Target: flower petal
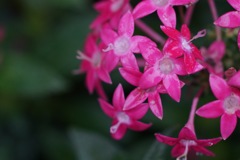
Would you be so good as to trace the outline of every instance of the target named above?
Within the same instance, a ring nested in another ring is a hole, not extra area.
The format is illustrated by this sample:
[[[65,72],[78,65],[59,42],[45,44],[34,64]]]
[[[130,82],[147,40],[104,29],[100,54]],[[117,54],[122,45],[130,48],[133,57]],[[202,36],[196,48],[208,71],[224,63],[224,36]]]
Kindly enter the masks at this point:
[[[121,84],[119,84],[115,90],[113,96],[113,106],[116,107],[117,110],[122,110],[123,107],[125,102],[125,98],[123,89]]]
[[[218,137],[218,138],[207,139],[203,139],[197,140],[198,145],[205,146],[209,147],[210,146],[217,144],[218,142],[222,140],[222,137]]]
[[[124,14],[119,23],[118,30],[119,35],[122,35],[127,34],[130,38],[133,34],[134,30],[134,22],[133,17],[130,11],[128,11],[128,12]]]
[[[240,11],[240,5],[239,0],[227,0],[230,5],[238,11]]]
[[[152,5],[149,1],[143,1],[139,3],[138,4],[134,9],[133,12],[134,19],[136,19],[141,18],[154,12],[155,10],[156,12],[156,7]]]
[[[98,99],[98,101],[100,105],[101,108],[105,114],[111,118],[114,118],[115,114],[115,110],[112,105],[109,104],[109,103],[102,99]]]
[[[125,110],[125,111],[127,114],[128,115],[132,118],[131,119],[137,120],[140,119],[147,113],[149,106],[147,103],[143,103],[141,104],[140,104],[133,108],[129,110]]]
[[[170,74],[172,75],[168,75],[163,78],[163,84],[171,98],[172,98],[176,101],[178,102],[180,101],[181,93],[181,88],[180,81],[177,75],[175,74]]]
[[[130,68],[129,68],[123,67],[125,68],[119,68],[119,71],[122,77],[129,83],[134,86],[138,86],[139,84],[140,76],[141,78],[142,74],[140,71]]]
[[[236,127],[237,121],[237,116],[234,114],[223,114],[221,118],[221,125],[220,123],[221,134],[224,140],[226,140],[232,133]]]
[[[104,29],[103,29],[101,33],[101,40],[107,45],[114,42],[114,41],[118,36],[118,34],[114,31],[108,28]]]
[[[116,66],[117,68],[117,65],[119,61],[119,57],[112,53],[105,53],[107,54],[103,54],[102,62],[103,64],[102,63],[103,69],[104,67],[107,71],[111,72]]]
[[[181,33],[182,35],[186,40],[190,40],[191,37],[191,33],[187,25],[185,24],[183,24],[181,28]]]
[[[154,45],[151,44],[153,43],[139,43],[139,48],[141,52],[144,59],[151,65],[153,65],[163,56],[160,50]]]
[[[134,121],[128,126],[131,130],[138,131],[142,131],[147,129],[153,124],[148,124],[138,121]]]
[[[167,26],[174,28],[176,28],[176,15],[175,11],[171,5],[169,5],[169,6],[161,8],[160,7],[157,11],[158,16],[164,25]]]
[[[240,71],[239,71],[233,75],[228,81],[228,84],[232,86],[240,88]]]
[[[171,0],[171,4],[174,5],[187,5],[193,2],[192,1],[192,0]]]
[[[196,64],[196,60],[193,54],[191,53],[185,53],[184,57],[184,61],[187,73],[189,74],[193,72],[195,70]]]
[[[150,96],[148,98],[149,106],[154,115],[158,118],[161,119],[163,118],[163,111],[162,104],[160,96],[157,92],[155,92],[148,95]]]
[[[179,37],[181,37],[181,33],[177,30],[171,27],[167,26],[160,26],[161,29],[166,35],[174,40],[179,40]]]
[[[220,116],[224,113],[223,102],[219,100],[218,100],[211,102],[204,105],[197,110],[196,113],[198,115],[205,118],[216,118]]]
[[[130,68],[137,70],[139,70],[138,64],[136,58],[132,52],[127,53],[124,57],[123,55],[120,59],[120,60],[122,64],[123,67]]]
[[[91,69],[89,70],[88,71],[86,75],[86,82],[85,80],[87,88],[90,93],[92,94],[94,90],[95,86],[96,78],[95,74],[97,74]]]
[[[217,99],[223,99],[225,98],[231,94],[231,90],[226,81],[222,78],[216,75],[212,74],[210,74],[210,78],[209,78],[211,89],[213,93]]]
[[[158,141],[165,144],[172,146],[177,145],[175,144],[179,141],[177,140],[179,139],[170,137],[157,133],[155,133],[155,136]]]
[[[185,147],[185,146],[178,144],[174,146],[171,152],[172,157],[176,157],[175,158],[180,156],[184,154],[182,153],[184,153],[186,148]]]
[[[109,74],[109,72],[108,72],[104,69],[100,69],[98,70],[97,71],[98,75],[101,80],[107,83],[112,84],[111,78]]]
[[[197,145],[198,146],[191,146],[192,149],[197,153],[202,153],[203,155],[210,156],[214,156],[215,154],[211,151],[201,146]]]
[[[187,127],[183,127],[180,132],[178,136],[180,138],[178,139],[192,140],[196,140],[196,137],[195,132]]]
[[[240,50],[240,29],[238,32],[237,41],[238,47]]]
[[[123,110],[128,110],[133,108],[142,103],[147,99],[148,95],[145,90],[143,90],[138,87],[138,88],[135,89],[131,92],[130,93],[127,97],[125,103],[123,107]]]
[[[164,50],[164,55],[169,55],[171,57],[176,58],[181,56],[185,53],[184,52],[181,47],[178,46],[181,46],[180,42],[178,41],[168,39],[168,40],[164,47],[163,52]]]
[[[127,125],[125,124],[120,124],[115,133],[111,133],[111,135],[114,139],[119,140],[123,138],[123,137],[126,133],[127,129]]]
[[[154,67],[151,67],[145,71],[140,79],[139,83],[139,87],[143,89],[147,89],[151,87],[156,86],[162,79],[161,75],[160,77],[159,74],[155,71]]]
[[[148,44],[144,46],[147,46],[148,45],[157,47],[156,43],[151,40],[145,36],[133,36],[131,39],[131,48],[132,52],[136,53],[140,53],[139,45],[140,43],[142,44],[146,43],[145,44],[147,43]]]
[[[239,11],[231,11],[229,12],[228,12],[217,19],[214,23],[216,25],[222,27],[231,28],[235,28],[240,26],[240,15]]]

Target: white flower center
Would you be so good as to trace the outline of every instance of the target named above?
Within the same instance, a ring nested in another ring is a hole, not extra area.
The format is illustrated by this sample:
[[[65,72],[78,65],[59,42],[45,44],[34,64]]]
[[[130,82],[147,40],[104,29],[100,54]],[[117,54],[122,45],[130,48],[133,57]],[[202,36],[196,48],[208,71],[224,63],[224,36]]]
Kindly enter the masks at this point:
[[[181,40],[182,46],[184,50],[189,52],[190,50],[191,52],[191,46],[190,46],[188,41],[185,40],[187,39],[182,38]]]
[[[236,110],[239,110],[240,108],[240,100],[238,96],[234,95],[231,95],[226,98],[225,99],[223,105],[226,113],[230,114],[234,114]]]
[[[198,144],[193,140],[189,140],[184,139],[180,140],[180,142],[182,145],[190,147],[191,146],[195,146]]]
[[[173,62],[170,58],[165,58],[159,61],[159,69],[161,72],[162,73],[167,74],[171,73],[174,69],[175,66]]]
[[[126,113],[122,112],[118,112],[116,115],[118,121],[115,125],[111,126],[110,131],[112,134],[116,133],[116,132],[121,124],[130,124],[131,121],[129,117]]]
[[[129,38],[125,36],[120,36],[122,37],[117,38],[114,43],[114,50],[115,54],[119,56],[123,56],[123,55],[127,54],[130,47],[130,42]]]
[[[112,12],[116,12],[123,6],[124,2],[124,0],[113,0],[112,5],[111,3],[110,9]]]
[[[152,0],[152,3],[157,6],[160,7],[164,6],[169,3],[167,2],[170,0]]]

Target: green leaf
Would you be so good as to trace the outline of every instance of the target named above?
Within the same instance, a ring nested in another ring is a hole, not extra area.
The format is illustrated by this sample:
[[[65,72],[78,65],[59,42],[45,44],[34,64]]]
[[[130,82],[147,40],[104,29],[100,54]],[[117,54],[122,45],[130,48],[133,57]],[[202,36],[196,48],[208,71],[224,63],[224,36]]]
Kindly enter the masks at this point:
[[[25,96],[39,96],[48,95],[52,93],[55,93],[66,90],[68,85],[66,80],[59,74],[45,64],[43,64],[36,60],[27,56],[27,55],[22,56],[20,55],[13,54],[4,57],[4,62],[1,69],[0,80],[0,93],[5,94],[9,94]]]
[[[69,133],[71,139],[73,143],[74,148],[78,158],[78,160],[113,160],[119,158],[119,153],[121,152],[118,147],[113,144],[113,143],[101,136],[95,133],[87,131],[81,130],[72,129]]]

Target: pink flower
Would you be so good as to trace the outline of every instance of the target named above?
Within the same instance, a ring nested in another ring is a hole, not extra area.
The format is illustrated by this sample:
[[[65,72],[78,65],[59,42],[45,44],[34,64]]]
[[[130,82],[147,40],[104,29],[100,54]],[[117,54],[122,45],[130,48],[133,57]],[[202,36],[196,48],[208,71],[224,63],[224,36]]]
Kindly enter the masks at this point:
[[[207,69],[209,72],[210,73],[215,74],[219,76],[223,77],[224,73],[224,69],[223,66],[222,61],[221,61],[225,53],[226,47],[224,42],[222,41],[214,41],[209,47],[208,49],[207,49],[203,47],[201,48],[201,52],[203,56],[204,60],[204,64],[203,64]]]
[[[119,21],[123,14],[127,12],[131,7],[130,8],[129,0],[104,0],[97,2],[94,6],[94,7],[99,13],[99,14],[96,19],[92,22],[91,26],[89,26],[93,29],[94,27],[95,29],[99,27],[101,28],[102,25],[107,22],[111,24],[112,27],[116,28],[118,25]]]
[[[110,134],[111,132],[112,137],[118,140],[122,138],[125,134],[128,128],[135,131],[142,131],[150,127],[152,125],[150,124],[146,124],[139,121],[138,120],[142,118],[146,113],[148,109],[148,104],[141,104],[132,109],[127,110],[123,110],[123,106],[125,105],[125,99],[123,89],[121,84],[120,83],[114,92],[113,97],[113,105],[109,104],[109,103],[102,99],[99,99],[99,102],[102,109],[106,115],[113,119],[112,125],[110,129]]]
[[[191,34],[189,28],[184,23],[181,28],[181,32],[173,28],[165,26],[161,26],[162,31],[170,38],[169,42],[165,50],[171,57],[179,57],[184,56],[184,61],[186,70],[189,74],[195,72],[199,70],[200,69],[196,69],[200,66],[196,60],[202,60],[203,57],[202,57],[201,53],[195,45],[193,45],[191,41],[200,37],[201,37],[205,36],[206,32],[206,30],[199,31],[198,34],[191,39]]]
[[[187,74],[183,66],[183,60],[180,58],[176,59],[165,56],[157,49],[155,45],[152,46],[151,43],[140,43],[139,46],[142,54],[147,63],[147,65],[143,74],[138,70],[124,67],[119,69],[122,76],[126,81],[133,85],[138,87],[132,91],[129,95],[124,106],[124,109],[129,109],[133,108],[137,105],[143,103],[148,98],[148,103],[154,115],[160,119],[164,118],[163,117],[163,111],[161,99],[159,93],[168,93],[175,101],[180,102],[181,87],[185,84],[179,80],[176,74],[185,75]]]
[[[157,48],[147,43],[139,45],[143,58],[146,60],[147,64],[147,68],[144,72],[139,81],[139,87],[143,89],[148,89],[152,87],[156,86],[161,82],[170,96],[177,101],[180,101],[181,89],[181,83],[177,75],[185,75],[187,74],[184,68],[183,62],[182,59],[176,59],[164,54]]]
[[[214,23],[216,25],[221,27],[230,28],[235,28],[240,27],[240,1],[238,0],[227,0],[228,2],[233,8],[237,10],[238,11],[231,11],[226,13],[217,19]],[[238,36],[237,40],[238,42],[238,46],[240,49],[240,31],[239,29]]]
[[[109,74],[115,67],[117,65],[118,59],[116,59],[113,55],[102,52],[102,50],[101,45],[97,45],[96,42],[97,38],[94,35],[90,34],[87,38],[86,40],[84,52],[78,51],[78,55],[77,58],[81,60],[83,60],[79,69],[76,73],[85,73],[86,71],[86,85],[90,93],[93,93],[94,89],[96,89],[99,95],[105,99],[106,99],[106,96],[103,89],[101,85],[101,81],[111,84],[112,83],[111,78]]]
[[[217,143],[221,140],[221,137],[217,138],[209,139],[197,139],[195,132],[194,125],[194,120],[195,112],[199,97],[201,92],[199,92],[197,96],[197,97],[194,98],[189,117],[188,121],[185,125],[181,130],[178,136],[178,138],[174,138],[170,137],[160,134],[159,133],[155,134],[156,138],[159,142],[164,143],[171,146],[174,146],[171,152],[171,153],[173,157],[177,157],[177,159],[185,158],[186,159],[189,152],[193,151],[197,153],[201,153],[208,156],[214,156],[214,153],[213,153],[205,148],[213,145]]]
[[[201,108],[196,111],[197,115],[207,118],[216,118],[221,116],[221,124],[220,126],[221,134],[224,140],[228,138],[231,135],[235,128],[237,123],[237,117],[240,117],[240,90],[232,87],[223,79],[220,77],[213,74],[211,74],[210,77],[210,83],[211,89],[214,95],[214,96],[218,99],[202,106]]]
[[[214,153],[213,153],[205,148],[205,147],[209,147],[217,143],[221,140],[221,138],[203,139],[198,140],[195,134],[195,131],[190,128],[186,126],[184,126],[181,130],[178,136],[178,138],[174,138],[163,135],[158,133],[159,134],[155,134],[156,138],[159,142],[164,143],[171,146],[174,146],[171,152],[172,156],[175,157],[187,157],[187,155],[191,150],[197,153],[201,153],[207,156],[214,156]]]
[[[134,21],[131,13],[127,12],[121,19],[118,27],[118,31],[117,33],[113,30],[109,28],[105,28],[101,33],[101,37],[103,42],[109,46],[103,51],[105,52],[112,51],[115,56],[119,58],[121,62],[124,67],[128,67],[138,69],[138,65],[136,59],[136,58],[133,53],[137,53],[140,52],[138,47],[138,43],[141,42],[146,42],[150,41],[147,37],[141,36],[133,36],[134,30]]]
[[[173,6],[188,5],[195,2],[196,1],[190,0],[144,0],[141,2],[134,8],[133,13],[135,19],[143,17],[148,15],[156,11],[160,20],[161,20],[164,25],[174,28],[176,27],[176,14],[174,10]]]

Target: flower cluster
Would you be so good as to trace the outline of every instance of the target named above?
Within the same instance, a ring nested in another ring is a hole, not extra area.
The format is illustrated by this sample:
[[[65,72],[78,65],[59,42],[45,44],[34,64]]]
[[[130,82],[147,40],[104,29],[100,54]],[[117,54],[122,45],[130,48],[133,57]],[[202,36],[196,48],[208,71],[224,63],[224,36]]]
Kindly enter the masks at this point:
[[[172,151],[172,156],[177,158],[186,157],[190,150],[204,154],[211,157],[215,154],[204,148],[218,143],[223,138],[224,140],[228,138],[236,127],[237,119],[240,115],[240,71],[233,71],[230,75],[224,74],[224,65],[222,61],[226,50],[226,45],[223,40],[219,27],[235,28],[240,26],[240,0],[228,0],[229,4],[237,10],[228,13],[218,18],[217,15],[214,0],[208,0],[210,8],[213,14],[214,23],[216,28],[216,39],[210,44],[208,50],[204,47],[199,48],[194,44],[194,40],[203,37],[207,34],[205,28],[192,36],[188,23],[195,5],[199,4],[197,0],[142,0],[134,6],[130,4],[130,0],[103,0],[96,3],[94,7],[99,14],[90,26],[91,31],[86,39],[84,51],[78,51],[77,58],[81,60],[80,68],[75,72],[80,73],[86,73],[86,87],[90,93],[97,91],[99,97],[99,103],[104,113],[113,120],[110,130],[112,137],[119,140],[123,137],[128,129],[136,131],[142,131],[150,127],[151,125],[139,121],[147,112],[149,108],[157,118],[162,119],[164,115],[162,102],[160,94],[168,94],[175,102],[180,102],[182,89],[185,84],[181,77],[188,77],[203,70],[209,74],[209,84],[214,95],[217,99],[197,109],[196,114],[202,117],[209,118],[215,118],[221,116],[221,122],[220,129],[222,138],[218,138],[198,140],[195,133],[193,121],[197,104],[200,94],[195,97],[193,103],[188,121],[179,134],[178,138],[173,138],[157,133],[155,135],[158,141],[174,147]],[[102,86],[102,82],[112,84],[110,73],[117,68],[121,76],[130,84],[135,87],[125,99],[124,90],[120,83],[114,92],[111,104]],[[165,34],[166,40],[140,19],[155,14],[156,10],[159,20],[163,24],[158,28]],[[186,7],[186,13],[182,9],[183,21],[179,30],[177,27],[177,15],[175,11],[175,7]],[[141,28],[146,35],[136,35],[135,27]],[[238,33],[238,45],[240,49],[240,33]],[[201,88],[206,86],[199,84]]]

